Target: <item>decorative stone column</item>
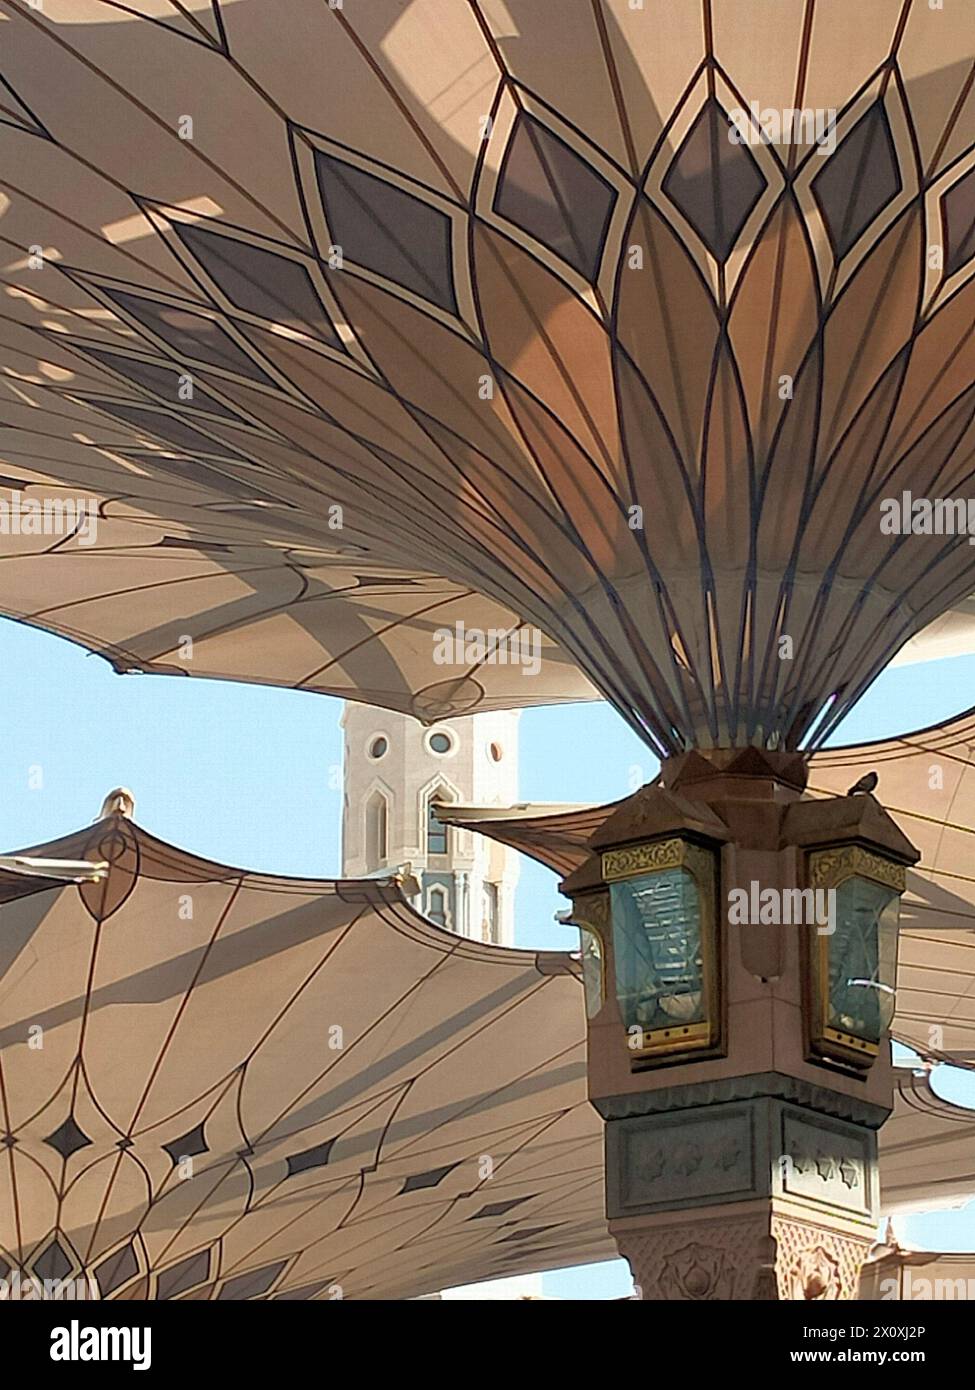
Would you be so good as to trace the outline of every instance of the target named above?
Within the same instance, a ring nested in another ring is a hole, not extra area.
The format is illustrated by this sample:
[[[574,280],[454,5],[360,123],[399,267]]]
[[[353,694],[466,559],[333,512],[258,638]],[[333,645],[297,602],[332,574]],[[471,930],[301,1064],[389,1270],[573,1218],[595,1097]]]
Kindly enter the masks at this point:
[[[849,1299],[857,1297],[860,1270],[875,1237],[878,1214],[877,1132],[893,1106],[892,1076],[886,1030],[897,896],[916,852],[872,796],[804,799],[805,764],[799,756],[746,751],[688,755],[664,767],[660,785],[643,789],[618,807],[592,839],[590,860],[563,884],[582,934],[587,993],[590,1098],[605,1119],[607,1210],[611,1230],[646,1299]],[[727,910],[732,894],[755,902],[767,888],[769,901],[809,909],[816,886],[833,891],[833,920],[737,922]]]

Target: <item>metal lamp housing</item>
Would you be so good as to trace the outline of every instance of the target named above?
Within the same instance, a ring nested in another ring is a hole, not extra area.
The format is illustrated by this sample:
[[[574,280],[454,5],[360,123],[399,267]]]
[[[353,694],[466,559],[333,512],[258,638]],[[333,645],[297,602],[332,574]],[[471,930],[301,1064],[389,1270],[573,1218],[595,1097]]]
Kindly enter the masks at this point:
[[[855,843],[817,849],[808,854],[808,881],[811,888],[830,894],[830,930],[818,933],[810,940],[808,1029],[810,1049],[814,1057],[861,1070],[869,1069],[878,1055],[894,1014],[900,901],[906,885],[906,866]]]
[[[674,835],[665,839],[606,850],[601,857],[602,877],[608,888],[614,988],[633,1064],[675,1059],[694,1052],[711,1052],[720,1040],[718,917],[716,912],[717,858],[711,849]]]

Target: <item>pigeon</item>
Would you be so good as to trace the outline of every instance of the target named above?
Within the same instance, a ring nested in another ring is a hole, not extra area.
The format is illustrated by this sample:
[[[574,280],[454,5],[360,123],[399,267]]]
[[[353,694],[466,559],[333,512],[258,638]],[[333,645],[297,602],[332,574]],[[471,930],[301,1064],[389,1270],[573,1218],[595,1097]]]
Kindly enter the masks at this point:
[[[863,776],[852,786],[848,790],[846,794],[849,796],[872,793],[878,785],[879,777],[877,771],[870,771]]]

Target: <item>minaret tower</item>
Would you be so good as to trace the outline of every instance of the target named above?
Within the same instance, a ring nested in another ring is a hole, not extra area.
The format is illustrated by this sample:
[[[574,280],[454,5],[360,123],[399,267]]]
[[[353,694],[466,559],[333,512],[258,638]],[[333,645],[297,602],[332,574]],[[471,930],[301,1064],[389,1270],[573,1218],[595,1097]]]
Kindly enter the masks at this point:
[[[438,801],[504,807],[518,800],[518,711],[496,712],[447,719],[427,728],[409,716],[347,702],[342,721],[344,732],[344,792],[342,873],[351,879],[409,866],[422,888],[413,905],[433,922],[470,938],[506,945],[514,945],[514,897],[518,874],[516,853],[469,830],[443,826],[431,808]]]

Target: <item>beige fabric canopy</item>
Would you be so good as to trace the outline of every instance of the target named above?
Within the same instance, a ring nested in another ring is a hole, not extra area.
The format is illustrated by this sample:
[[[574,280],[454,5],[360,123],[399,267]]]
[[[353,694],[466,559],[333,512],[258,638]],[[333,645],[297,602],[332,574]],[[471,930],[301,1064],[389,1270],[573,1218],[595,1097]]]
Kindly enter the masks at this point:
[[[524,628],[514,614],[465,587],[426,574],[378,565],[357,546],[323,543],[310,525],[275,531],[274,512],[240,503],[219,503],[190,477],[153,481],[156,460],[123,477],[101,456],[75,446],[72,462],[57,466],[61,484],[16,485],[17,480],[0,478],[0,489],[12,487],[21,507],[65,505],[80,495],[101,494],[93,544],[55,544],[48,535],[0,534],[0,595],[7,613],[74,640],[106,657],[117,671],[209,676],[311,690],[392,708],[429,722],[449,715],[595,696],[588,681],[547,638],[540,641],[538,674],[527,680],[518,666],[474,659],[451,672],[431,660],[435,633],[462,623],[520,638]]]
[[[443,803],[437,805],[437,815],[446,823],[470,828],[533,858],[565,878],[589,856],[588,840],[620,803],[614,802],[603,805],[576,805],[564,807],[547,803],[526,803],[520,806],[503,808],[505,815],[498,817],[499,807],[480,807]]]
[[[659,753],[695,744],[817,744],[904,642],[971,595],[971,553],[963,536],[881,534],[882,498],[964,496],[972,478],[975,286],[975,38],[966,7],[822,0],[813,8],[770,1],[559,0],[557,25],[539,0],[172,0],[46,0],[42,8],[0,0],[0,353],[0,449],[11,497],[30,485],[99,499],[104,534],[87,551],[71,537],[4,536],[0,610],[64,633],[126,666],[302,684],[427,715],[603,693]],[[450,670],[434,663],[430,627],[446,619],[476,630],[535,624],[555,642],[542,678],[463,656]],[[783,119],[761,129],[750,103]]]
[[[583,1008],[576,964],[568,955],[499,949],[454,936],[418,917],[392,881],[319,882],[252,874],[206,862],[158,841],[120,815],[42,849],[45,856],[102,859],[112,866],[104,882],[36,891],[33,881],[0,908],[0,1270],[61,1280],[87,1270],[104,1298],[374,1298],[411,1296],[462,1283],[615,1256],[604,1222],[602,1144],[598,1119],[586,1100]]]
[[[882,1204],[885,1212],[933,1210],[944,1206],[960,1206],[975,1196],[975,1110],[963,1108],[941,1098],[932,1090],[930,1074],[906,1074],[898,1077],[894,1112],[880,1131]]]
[[[494,948],[445,933],[415,914],[392,881],[319,882],[254,874],[199,860],[116,814],[39,852],[109,862],[103,882],[24,891],[0,905],[0,1067],[4,1104],[0,1149],[0,1273],[63,1280],[87,1272],[102,1298],[407,1298],[452,1285],[615,1256],[604,1221],[602,1125],[586,1098],[584,1017],[577,963],[565,954]],[[880,1144],[884,1204],[911,1208],[975,1192],[973,1114],[936,1099],[925,1078],[904,1076]]]
[[[888,1300],[892,1298],[910,1301],[970,1299],[975,1288],[975,1253],[935,1252],[912,1250],[895,1245],[891,1249],[889,1242],[885,1250],[875,1252],[861,1274],[859,1298],[866,1300]]]

